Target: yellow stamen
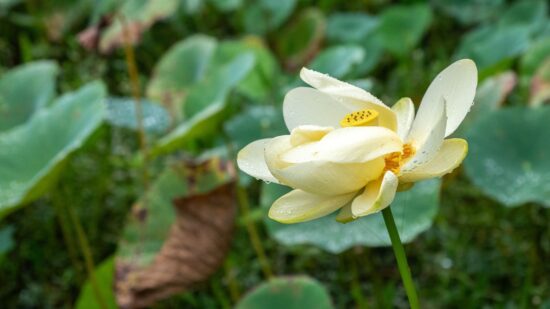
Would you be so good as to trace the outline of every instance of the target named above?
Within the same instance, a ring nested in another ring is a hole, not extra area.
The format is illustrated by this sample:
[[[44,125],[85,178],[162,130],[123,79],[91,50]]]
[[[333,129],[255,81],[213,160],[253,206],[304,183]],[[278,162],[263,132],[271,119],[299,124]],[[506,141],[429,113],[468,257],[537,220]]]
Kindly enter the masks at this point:
[[[403,151],[401,156],[401,160],[404,161],[405,161],[411,157],[415,154],[415,150],[411,144],[406,144],[404,145],[403,146]]]
[[[385,166],[384,170],[387,171],[391,171],[396,174],[399,170],[400,169],[401,153],[397,152],[395,152],[390,154],[385,157]]]
[[[398,173],[402,165],[411,157],[415,154],[415,150],[412,145],[408,144],[404,144],[402,152],[396,152],[388,154],[385,158],[385,166],[384,171],[391,171],[396,174]]]
[[[358,111],[347,114],[340,122],[341,127],[361,126],[366,126],[374,124],[374,122],[378,117],[378,111],[371,109],[366,109]]]

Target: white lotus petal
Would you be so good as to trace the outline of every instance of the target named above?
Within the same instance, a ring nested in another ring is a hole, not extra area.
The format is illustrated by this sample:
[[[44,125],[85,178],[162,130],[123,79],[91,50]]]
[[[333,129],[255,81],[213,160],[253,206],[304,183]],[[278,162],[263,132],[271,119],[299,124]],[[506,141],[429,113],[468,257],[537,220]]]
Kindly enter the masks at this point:
[[[391,109],[393,110],[396,115],[397,119],[397,133],[399,137],[403,140],[405,140],[409,132],[414,119],[414,104],[410,98],[403,98],[393,105]]]
[[[346,115],[352,111],[345,107],[330,96],[315,89],[304,87],[298,87],[288,92],[284,98],[283,109],[283,115],[287,127],[290,133],[295,127],[306,125],[313,125],[338,128],[340,120]]]
[[[451,172],[458,166],[459,166],[464,159],[468,151],[468,145],[465,140],[456,138],[457,139],[448,139],[444,141],[440,149],[431,161],[430,161],[411,172],[402,174],[399,178],[399,182],[415,182],[429,178],[440,177]]]
[[[441,104],[441,97],[445,100],[448,118],[446,128],[445,136],[452,134],[460,124],[470,109],[474,99],[477,83],[477,69],[475,63],[469,59],[464,59],[455,62],[439,73],[429,86],[422,100],[413,127],[412,131],[417,127],[425,126],[433,122],[437,117],[435,106]]]
[[[237,163],[239,168],[244,172],[255,178],[263,180],[269,182],[279,183],[277,179],[271,174],[267,166],[264,155],[264,151],[266,144],[272,139],[262,139],[253,142],[249,144],[240,151],[237,156]]]
[[[398,184],[398,179],[396,175],[390,171],[387,171],[380,179],[370,182],[366,187],[363,193],[356,197],[351,204],[351,208],[352,214],[355,218],[368,215],[380,211],[391,204],[395,196]]]
[[[281,159],[290,163],[299,163],[313,161],[325,161],[343,163],[355,163],[366,162],[393,152],[398,152],[402,150],[402,141],[396,133],[388,129],[381,127],[348,127],[332,131],[327,134],[318,142],[314,142],[295,147],[291,149],[282,155]]]
[[[401,173],[406,173],[411,172],[421,166],[432,160],[439,150],[444,140],[447,120],[445,104],[435,105],[434,108],[439,110],[439,114],[434,114],[437,120],[434,125],[426,132],[420,131],[410,132],[407,142],[411,144],[415,150],[415,154],[407,161],[401,169]],[[419,134],[418,137],[415,133]]]
[[[334,128],[330,127],[324,127],[312,125],[305,125],[294,128],[291,133],[290,142],[293,146],[297,146],[303,144],[311,142],[318,141],[323,137]]]
[[[362,163],[338,163],[323,161],[313,161],[295,164],[288,163],[281,159],[283,154],[292,148],[289,136],[281,136],[273,139],[266,147],[265,157],[267,164],[272,174],[283,184],[309,192],[321,195],[335,195],[359,191],[363,187],[370,181],[379,178],[383,172],[384,164],[384,159],[380,157],[370,161]]]
[[[299,190],[293,190],[280,198],[274,202],[269,211],[269,217],[272,219],[282,223],[297,223],[312,220],[329,214],[340,208],[351,200],[356,193],[331,196],[324,196],[313,194]]]
[[[395,114],[381,101],[376,97],[368,92],[360,88],[345,82],[336,79],[324,74],[305,68],[300,71],[300,76],[303,81],[315,88],[325,93],[330,95],[352,111],[356,111],[366,109],[375,109],[379,114],[378,124],[391,130],[395,131],[397,127]]]
[[[354,192],[358,191],[370,181],[379,177],[383,174],[384,162],[382,157],[377,159],[363,163],[336,163],[319,161],[296,164],[279,171],[279,176],[289,186],[322,195],[330,195]]]

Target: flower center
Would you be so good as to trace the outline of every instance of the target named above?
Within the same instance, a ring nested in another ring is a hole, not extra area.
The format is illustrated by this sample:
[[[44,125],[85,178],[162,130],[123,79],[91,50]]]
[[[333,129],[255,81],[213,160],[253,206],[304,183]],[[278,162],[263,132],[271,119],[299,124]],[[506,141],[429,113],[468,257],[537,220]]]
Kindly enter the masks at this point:
[[[347,114],[340,122],[341,127],[364,126],[373,125],[375,121],[378,117],[378,111],[371,109],[366,109],[358,111]]]
[[[402,152],[396,152],[388,154],[385,158],[385,164],[384,171],[391,171],[395,174],[397,174],[402,166],[408,159],[414,155],[415,151],[412,145],[408,144],[404,144]]]

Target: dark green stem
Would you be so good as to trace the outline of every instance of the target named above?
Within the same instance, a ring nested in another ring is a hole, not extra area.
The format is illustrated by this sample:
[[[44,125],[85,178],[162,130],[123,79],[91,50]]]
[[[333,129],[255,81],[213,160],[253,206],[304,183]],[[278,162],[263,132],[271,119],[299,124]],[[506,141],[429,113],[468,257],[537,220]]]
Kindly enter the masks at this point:
[[[419,303],[416,291],[407,260],[404,248],[399,236],[399,234],[390,207],[386,207],[382,212],[386,227],[390,237],[393,249],[397,262],[399,271],[405,288],[409,303],[411,309],[419,309]]]
[[[265,277],[268,279],[273,279],[273,273],[270,266],[269,260],[266,255],[262,243],[261,239],[254,223],[249,220],[250,214],[250,204],[247,193],[244,188],[239,185],[237,180],[237,197],[239,202],[240,208],[245,219],[245,225],[252,245],[257,255],[260,265]]]
[[[101,292],[100,286],[97,280],[95,272],[95,267],[90,246],[86,235],[78,217],[75,212],[71,206],[67,206],[66,209],[74,227],[81,251],[85,261],[86,268],[91,285],[93,291],[100,308],[104,309],[108,308],[107,304]]]

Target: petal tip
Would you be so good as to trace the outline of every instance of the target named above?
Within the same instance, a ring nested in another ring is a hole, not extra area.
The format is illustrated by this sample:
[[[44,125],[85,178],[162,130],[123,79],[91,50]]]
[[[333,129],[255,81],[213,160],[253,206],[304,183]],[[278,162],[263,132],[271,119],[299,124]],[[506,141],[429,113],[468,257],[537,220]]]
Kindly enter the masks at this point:
[[[308,68],[306,67],[302,67],[302,68],[300,71],[300,78],[305,82],[309,84],[310,84],[309,82],[312,78],[316,78],[316,74],[317,76],[321,74],[323,73],[321,73],[316,71]]]
[[[475,77],[477,81],[477,78],[478,72],[476,63],[471,59],[467,58],[456,61],[455,63],[451,64],[454,65],[459,65],[463,67],[466,70],[470,71]]]

